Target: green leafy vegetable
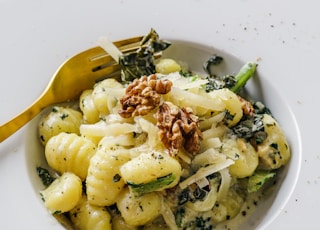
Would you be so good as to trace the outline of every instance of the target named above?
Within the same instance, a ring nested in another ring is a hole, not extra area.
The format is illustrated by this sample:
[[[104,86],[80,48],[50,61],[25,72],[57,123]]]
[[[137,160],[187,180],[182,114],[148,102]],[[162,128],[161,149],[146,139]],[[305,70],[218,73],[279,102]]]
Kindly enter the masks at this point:
[[[267,134],[264,130],[264,124],[262,120],[263,116],[263,114],[267,114],[271,115],[271,113],[269,109],[262,103],[258,101],[253,104],[254,112],[253,116],[244,116],[238,124],[232,127],[232,130],[238,137],[247,139],[248,140],[253,144],[260,144],[267,138]]]
[[[141,76],[148,75],[155,73],[154,56],[158,53],[166,49],[172,44],[167,41],[160,40],[158,35],[154,29],[150,29],[152,30],[142,39],[140,47],[136,52],[131,53],[120,56],[119,61],[119,65],[121,66],[122,76],[122,81],[131,81],[136,78],[140,78]]]
[[[209,71],[210,76],[208,77],[207,78],[208,82],[206,85],[206,91],[209,92],[213,90],[221,89],[224,88],[228,88],[232,91],[236,93],[239,92],[240,89],[244,87],[247,81],[252,77],[254,73],[256,68],[256,64],[252,62],[248,62],[240,69],[237,75],[233,76],[231,75],[219,76],[211,75],[213,74]]]
[[[135,184],[131,182],[127,182],[127,183],[132,191],[133,192],[138,195],[140,195],[154,191],[167,186],[172,183],[175,179],[176,178],[174,174],[173,175],[172,173],[165,176],[157,178],[157,179],[148,183]]]
[[[210,57],[204,64],[204,66],[203,66],[205,71],[211,76],[215,75],[214,74],[213,72],[214,66],[215,66],[219,65],[223,60],[222,56],[214,55]]]
[[[273,178],[276,174],[275,172],[263,171],[258,171],[253,174],[253,175],[249,177],[248,184],[248,191],[249,193],[256,192],[270,179]]]
[[[234,76],[228,75],[224,75],[226,76],[217,76],[211,77],[213,76],[207,77],[208,82],[206,85],[206,92],[210,92],[211,91],[220,89],[225,88],[229,88],[229,89],[235,86],[236,84],[236,80]]]
[[[254,114],[254,116],[252,117],[246,117],[233,127],[232,128],[233,131],[238,137],[248,139],[252,138],[256,133],[265,131],[264,130],[264,126],[261,115]]]
[[[38,167],[36,168],[37,172],[38,175],[42,181],[43,185],[48,186],[55,180],[55,178],[51,176],[48,170],[44,168],[40,167]]]

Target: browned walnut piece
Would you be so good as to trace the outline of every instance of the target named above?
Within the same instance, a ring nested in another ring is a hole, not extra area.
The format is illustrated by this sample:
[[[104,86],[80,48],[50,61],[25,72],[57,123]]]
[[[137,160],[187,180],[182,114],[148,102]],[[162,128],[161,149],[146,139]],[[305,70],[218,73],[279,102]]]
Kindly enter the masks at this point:
[[[244,114],[252,117],[255,112],[255,110],[252,104],[251,103],[240,96],[238,95],[239,100],[241,104],[241,108],[242,108]]]
[[[126,89],[126,93],[120,100],[122,105],[122,109],[118,112],[122,117],[126,118],[134,116],[145,115],[152,110],[158,106],[160,102],[160,94],[166,94],[171,90],[172,82],[168,80],[157,79],[156,75],[154,74],[148,77],[144,76],[139,79],[135,79]]]
[[[126,89],[126,94],[119,100],[123,108],[118,112],[122,117],[127,118],[142,115],[142,116],[147,114],[158,106],[160,107],[157,112],[157,126],[159,129],[159,134],[161,140],[169,151],[170,155],[174,156],[181,147],[190,153],[195,154],[199,152],[200,148],[200,143],[202,139],[202,134],[199,128],[198,117],[193,114],[190,108],[180,108],[170,102],[165,102],[159,106],[161,98],[161,94],[166,94],[170,92],[173,83],[169,80],[159,79],[154,74],[149,76],[144,76],[139,79],[135,79]]]
[[[175,155],[179,149],[183,146],[189,153],[195,154],[199,152],[200,148],[200,143],[202,139],[202,134],[198,126],[198,117],[192,113],[191,109],[185,108],[180,109],[180,108],[170,102],[164,102],[159,108],[157,115],[157,125],[160,131],[160,138],[166,147],[169,151],[170,155]]]

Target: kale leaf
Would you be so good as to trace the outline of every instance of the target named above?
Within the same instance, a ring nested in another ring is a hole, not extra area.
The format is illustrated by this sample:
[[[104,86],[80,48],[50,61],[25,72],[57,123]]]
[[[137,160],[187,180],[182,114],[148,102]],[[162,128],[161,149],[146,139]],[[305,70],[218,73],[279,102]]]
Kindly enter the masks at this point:
[[[50,175],[49,171],[46,169],[41,167],[37,167],[37,169],[36,167],[37,173],[41,180],[43,184],[43,185],[48,186],[56,179],[54,177]]]
[[[172,44],[169,42],[164,40],[160,40],[158,35],[154,29],[150,29],[152,30],[142,39],[139,49],[135,52],[130,53],[122,55],[119,59],[119,64],[121,68],[122,81],[131,81],[136,78],[140,78],[141,76],[148,75],[155,73],[155,67],[154,60],[156,54],[168,48]]]

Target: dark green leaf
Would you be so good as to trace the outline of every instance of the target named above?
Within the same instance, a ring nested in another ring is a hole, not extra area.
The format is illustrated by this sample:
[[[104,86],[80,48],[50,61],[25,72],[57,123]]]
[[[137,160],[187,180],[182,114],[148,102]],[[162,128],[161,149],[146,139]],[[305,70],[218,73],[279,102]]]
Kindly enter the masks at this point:
[[[142,39],[141,44],[139,48],[136,52],[131,53],[122,55],[119,59],[119,64],[121,67],[122,81],[131,81],[136,78],[140,78],[141,76],[148,75],[155,73],[155,66],[154,61],[155,57],[154,56],[158,53],[166,49],[172,44],[167,41],[160,40],[158,35],[155,30],[151,29],[151,31]]]
[[[38,167],[36,168],[37,172],[38,175],[42,181],[43,185],[48,186],[55,180],[55,178],[51,176],[48,170],[44,168],[40,167]]]

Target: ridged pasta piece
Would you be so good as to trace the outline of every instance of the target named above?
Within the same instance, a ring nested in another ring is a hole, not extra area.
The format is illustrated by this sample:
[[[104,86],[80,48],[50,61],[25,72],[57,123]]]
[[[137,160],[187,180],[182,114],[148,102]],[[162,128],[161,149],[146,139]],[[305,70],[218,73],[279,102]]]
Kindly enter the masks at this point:
[[[85,195],[83,195],[79,203],[70,212],[70,217],[73,224],[77,230],[111,230],[111,216],[105,207],[96,206],[89,203]]]
[[[121,154],[121,147],[114,146],[114,148],[110,149],[103,148],[98,150],[95,155],[91,158],[90,163],[88,170],[88,175],[86,180],[87,190],[87,195],[89,203],[95,205],[103,206],[107,206],[111,205],[115,203],[118,195],[121,191],[125,184],[123,180],[120,175],[120,166],[127,162],[130,158],[125,154]]]
[[[74,208],[81,198],[82,192],[82,183],[79,177],[72,173],[66,172],[60,177],[56,179],[51,185],[41,192],[42,197],[46,206],[50,212],[54,214],[58,214],[63,213],[69,211]]]
[[[122,178],[128,183],[137,185],[141,184],[145,184],[156,181],[160,178],[163,178],[169,176],[173,179],[171,183],[167,184],[159,189],[160,190],[173,187],[179,182],[181,174],[182,174],[181,167],[180,163],[175,159],[167,154],[159,153],[161,152],[152,151],[148,153],[141,153],[138,157],[134,158],[125,164],[121,166],[120,170]]]
[[[119,196],[117,202],[117,206],[122,216],[127,224],[135,226],[143,225],[153,220],[160,215],[161,211],[161,198],[158,194],[154,192],[145,194],[140,196],[135,196],[130,193],[129,189],[125,188]]]
[[[290,158],[290,150],[289,145],[282,129],[276,120],[271,116],[265,113],[262,120],[264,124],[264,129],[267,134],[267,139],[261,144],[257,146],[257,151],[260,159],[259,168],[270,170],[279,168],[282,166],[286,165]]]
[[[109,114],[112,109],[116,106],[119,99],[125,94],[125,90],[123,85],[114,79],[109,78],[111,79],[106,79],[98,83],[94,86],[92,94],[92,98],[96,108],[99,112],[101,116]]]
[[[87,171],[89,166],[90,158],[94,155],[96,151],[96,147],[94,143],[88,139],[77,135],[73,133],[70,134],[66,133],[60,133],[49,140],[45,148],[45,153],[46,159],[50,167],[61,173],[68,172],[72,172],[78,176],[84,181],[87,176]]]
[[[231,175],[238,178],[242,178],[247,177],[252,175],[256,169],[259,163],[259,160],[258,155],[254,148],[251,144],[240,138],[234,139],[229,138],[224,140],[223,141],[222,146],[222,150],[221,151],[230,158],[234,160],[234,164],[229,167],[229,171]]]
[[[70,108],[56,106],[54,107],[53,107],[51,112],[40,121],[38,129],[41,143],[44,145],[47,143],[50,138],[62,132],[79,134],[80,133],[79,129],[80,125],[82,122],[82,116],[81,112],[78,111]]]
[[[79,103],[80,109],[81,110],[83,114],[83,118],[85,123],[89,123],[91,124],[99,121],[99,112],[95,106],[92,96],[93,89],[90,89],[88,90],[83,91],[80,97]]]

